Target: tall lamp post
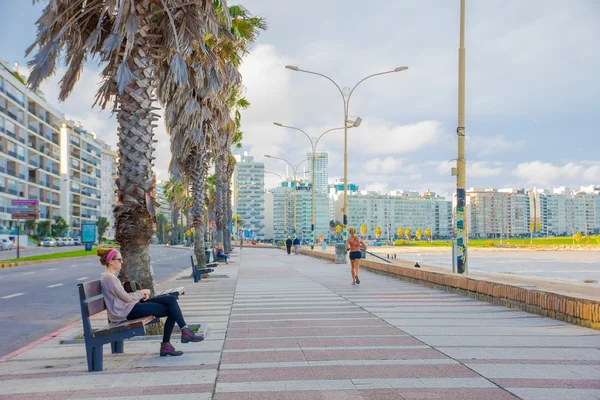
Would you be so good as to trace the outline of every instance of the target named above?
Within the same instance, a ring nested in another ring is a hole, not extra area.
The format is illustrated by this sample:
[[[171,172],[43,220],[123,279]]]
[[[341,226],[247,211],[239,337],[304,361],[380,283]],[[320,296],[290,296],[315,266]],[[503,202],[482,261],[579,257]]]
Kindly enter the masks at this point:
[[[312,181],[311,222],[311,249],[314,249],[315,237],[315,164],[314,166],[316,150],[319,140],[327,133],[332,131],[345,129],[344,127],[334,128],[328,130],[324,132],[317,138],[311,137],[302,129],[290,126],[284,125],[277,122],[272,123],[277,126],[291,129],[299,131],[303,133],[307,137],[311,144],[312,154],[312,167]],[[360,117],[357,117],[355,121],[351,121],[351,127],[358,127],[362,121]]]
[[[333,79],[323,74],[311,71],[301,69],[297,66],[287,65],[285,68],[298,72],[302,72],[323,77],[333,83],[339,91],[342,97],[344,108],[344,195],[343,218],[343,227],[344,225],[343,236],[344,240],[347,240],[348,206],[348,180],[347,174],[348,170],[347,166],[347,141],[348,115],[349,103],[352,95],[357,86],[358,86],[364,81],[372,77],[407,70],[407,66],[398,67],[393,70],[370,75],[362,79],[351,89],[347,87],[342,89]]]
[[[465,11],[465,0],[461,0],[460,5],[460,33],[458,91],[458,123],[457,132],[458,146],[457,167],[452,169],[452,175],[457,175],[457,180],[456,193],[457,197],[456,216],[456,229],[457,251],[456,259],[457,263],[457,272],[461,274],[468,274],[468,269],[467,242],[468,238],[465,214],[466,204],[466,170],[465,147],[465,49],[464,45]]]
[[[297,209],[296,205],[297,179],[296,180],[297,172],[298,168],[305,162],[308,161],[308,158],[303,160],[295,166],[292,164],[287,160],[283,158],[268,155],[264,155],[265,157],[275,159],[281,160],[287,163],[291,168],[293,172],[294,180],[294,235],[298,234],[297,233]]]
[[[287,193],[288,193],[286,189],[284,189],[284,213],[283,211],[284,217],[284,239],[286,235],[287,237]],[[284,181],[288,182],[288,179],[284,179],[282,175],[272,172],[264,171],[264,173],[272,174],[277,176],[281,179],[282,183]]]

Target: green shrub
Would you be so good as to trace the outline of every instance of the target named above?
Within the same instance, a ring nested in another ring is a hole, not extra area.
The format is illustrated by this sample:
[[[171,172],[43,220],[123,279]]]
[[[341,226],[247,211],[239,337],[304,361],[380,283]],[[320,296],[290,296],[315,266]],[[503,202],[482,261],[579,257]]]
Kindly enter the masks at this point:
[[[399,246],[406,245],[408,242],[405,240],[401,240],[399,239],[394,242],[394,245]]]

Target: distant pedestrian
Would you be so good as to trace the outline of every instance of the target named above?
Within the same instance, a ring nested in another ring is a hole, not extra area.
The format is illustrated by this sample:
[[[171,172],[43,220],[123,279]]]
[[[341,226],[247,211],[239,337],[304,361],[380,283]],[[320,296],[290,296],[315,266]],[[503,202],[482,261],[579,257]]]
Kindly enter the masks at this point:
[[[326,252],[327,248],[327,243],[323,238],[322,240],[322,252]]]
[[[289,235],[285,243],[286,244],[287,254],[290,255],[291,253],[291,247],[293,243]]]
[[[293,242],[295,253],[297,255],[299,254],[300,242],[299,238],[297,237],[296,236]]]
[[[363,240],[356,236],[356,231],[354,228],[350,228],[349,232],[351,236],[348,239],[346,243],[346,249],[350,251],[349,256],[351,264],[352,284],[361,284],[358,276],[360,264],[360,259],[362,255],[361,248],[367,249],[367,247]]]

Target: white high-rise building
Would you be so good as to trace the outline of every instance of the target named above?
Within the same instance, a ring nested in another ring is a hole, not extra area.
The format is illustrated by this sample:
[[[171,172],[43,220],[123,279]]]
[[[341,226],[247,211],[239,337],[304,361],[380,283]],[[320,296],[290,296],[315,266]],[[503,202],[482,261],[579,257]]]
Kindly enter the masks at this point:
[[[61,214],[69,226],[71,235],[76,237],[81,235],[81,225],[87,223],[96,223],[101,213],[101,167],[102,151],[100,145],[97,141],[95,133],[86,131],[79,122],[68,121],[61,125],[60,133],[61,153],[60,171],[61,175]]]
[[[264,239],[265,218],[264,179],[264,163],[254,161],[253,157],[245,154],[235,156],[237,162],[234,171],[233,178],[232,201],[233,215],[239,215],[242,219],[242,224],[240,229],[244,230],[246,234],[258,239]],[[238,238],[238,233],[234,232],[233,238]]]
[[[315,152],[314,166],[315,170],[314,172],[315,180],[314,184],[312,181],[312,172],[308,172],[307,176],[311,185],[315,186],[315,195],[316,193],[328,195],[328,153],[324,152]],[[308,163],[308,167],[312,169],[312,153],[307,153]]]
[[[570,235],[579,232],[584,235],[594,234],[600,232],[600,195],[594,193],[576,192],[571,192],[566,188],[558,188],[551,192],[546,190],[539,194],[540,198],[541,218],[541,227],[540,232],[548,236],[553,235],[561,236]]]
[[[428,227],[434,237],[450,237],[452,233],[452,202],[431,192],[427,192],[421,195],[415,192],[399,192],[393,191],[388,194],[381,194],[377,192],[365,191],[349,193],[348,202],[349,211],[348,216],[349,227],[354,227],[358,233],[360,228],[364,223],[367,227],[367,238],[375,238],[375,228],[380,227],[382,231],[381,238],[388,239],[395,239],[398,228],[409,228],[413,234],[420,228],[423,233]],[[335,219],[341,221],[342,217],[341,209],[344,199],[343,191],[333,195],[335,199]]]
[[[62,201],[60,187],[60,125],[63,118],[62,114],[45,101],[41,92],[28,89],[23,78],[0,62],[0,234],[16,234],[17,221],[11,219],[12,206],[10,201],[21,198],[39,200],[39,217],[37,221],[52,220],[61,215],[60,205]]]
[[[468,221],[467,227],[469,238],[497,238],[502,237],[509,238],[515,236],[524,236],[530,234],[531,219],[530,196],[524,189],[487,189],[472,188],[467,191],[467,198],[466,217]]]
[[[312,238],[311,234],[312,216],[312,195],[311,191],[312,187],[306,182],[298,182],[297,186],[292,182],[281,182],[281,185],[269,191],[272,198],[272,236],[266,236],[277,240],[285,239],[288,236],[292,237],[296,236],[302,240],[310,241]],[[328,239],[329,227],[329,201],[327,196],[322,193],[315,193],[314,215],[315,217],[315,227],[314,231],[315,239],[322,235],[324,239]],[[294,194],[296,203],[296,212],[294,220]],[[296,222],[296,228],[294,231],[294,222]]]
[[[101,190],[102,194],[101,205],[101,216],[107,219],[109,223],[109,227],[104,234],[104,237],[110,239],[114,239],[115,230],[114,215],[113,209],[117,202],[116,193],[117,166],[117,153],[112,149],[110,145],[100,140],[96,140],[100,145],[102,150],[101,165]]]

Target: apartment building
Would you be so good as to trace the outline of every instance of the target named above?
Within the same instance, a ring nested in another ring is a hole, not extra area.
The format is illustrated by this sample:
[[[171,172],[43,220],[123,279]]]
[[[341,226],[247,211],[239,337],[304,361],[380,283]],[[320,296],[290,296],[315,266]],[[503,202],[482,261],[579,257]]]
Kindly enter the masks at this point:
[[[4,64],[0,63],[0,233],[11,233],[16,227],[17,221],[11,220],[11,200],[22,198],[39,200],[39,220],[51,220],[60,215],[61,194],[59,169],[61,157],[60,146],[60,125],[63,118],[61,113],[44,100],[40,92],[29,91],[22,77],[6,68]]]
[[[388,194],[382,194],[378,192],[366,191],[349,193],[348,200],[348,225],[358,230],[362,225],[367,224],[367,238],[375,238],[375,228],[379,226],[382,230],[381,238],[395,239],[398,228],[409,229],[414,233],[419,229],[423,230],[430,228],[434,237],[450,237],[452,233],[452,202],[441,197],[432,192],[427,192],[422,195],[416,192],[407,192],[393,191]],[[342,221],[343,191],[332,195],[334,198],[335,220]]]
[[[81,225],[87,223],[95,223],[101,214],[102,208],[101,197],[102,199],[101,178],[102,152],[101,145],[97,142],[95,133],[86,131],[79,122],[67,121],[61,125],[60,133],[61,153],[60,171],[61,175],[61,195],[63,200],[61,204],[61,214],[68,224],[71,236],[81,236]]]
[[[312,187],[307,179],[303,181],[298,181],[297,186],[293,181],[289,182],[283,182],[276,188],[269,190],[269,204],[272,204],[271,215],[268,219],[272,224],[272,229],[268,231],[273,235],[266,237],[269,239],[281,240],[288,236],[292,237],[296,236],[303,240],[311,241],[312,237]],[[329,199],[324,193],[316,192],[314,199],[314,205],[315,227],[314,231],[315,239],[318,239],[321,234],[326,240],[329,235]],[[295,199],[296,212],[294,215],[294,195]]]
[[[264,163],[254,161],[254,157],[248,156],[246,152],[244,155],[236,155],[236,164],[233,175],[232,202],[233,214],[240,216],[243,222],[240,227],[245,233],[246,237],[250,236],[259,239],[264,239],[265,217],[264,178]],[[237,237],[236,233],[233,237]]]
[[[101,140],[97,140],[102,152],[101,163],[101,210],[100,215],[108,220],[109,224],[109,228],[105,232],[104,237],[110,239],[114,239],[115,230],[114,215],[113,209],[117,202],[116,189],[117,170],[118,166],[117,153],[112,149],[110,145]]]
[[[587,235],[600,233],[600,194],[592,193],[587,193],[583,191],[575,192],[563,187],[552,190],[543,190],[538,193],[540,203],[541,215],[541,226],[540,233],[547,236],[554,235],[571,235],[577,232]]]
[[[310,169],[314,165],[314,176],[315,182],[312,182],[313,173],[309,172],[307,176],[309,180],[309,184],[315,188],[315,193],[323,194],[328,195],[328,153],[324,152],[315,152],[314,164],[312,159],[313,155],[311,151],[310,153],[307,153],[307,157],[308,161],[307,164]]]
[[[467,191],[467,202],[466,213],[468,234],[470,238],[492,238],[520,236],[530,235],[531,218],[530,195],[523,189],[510,189],[472,188]]]

